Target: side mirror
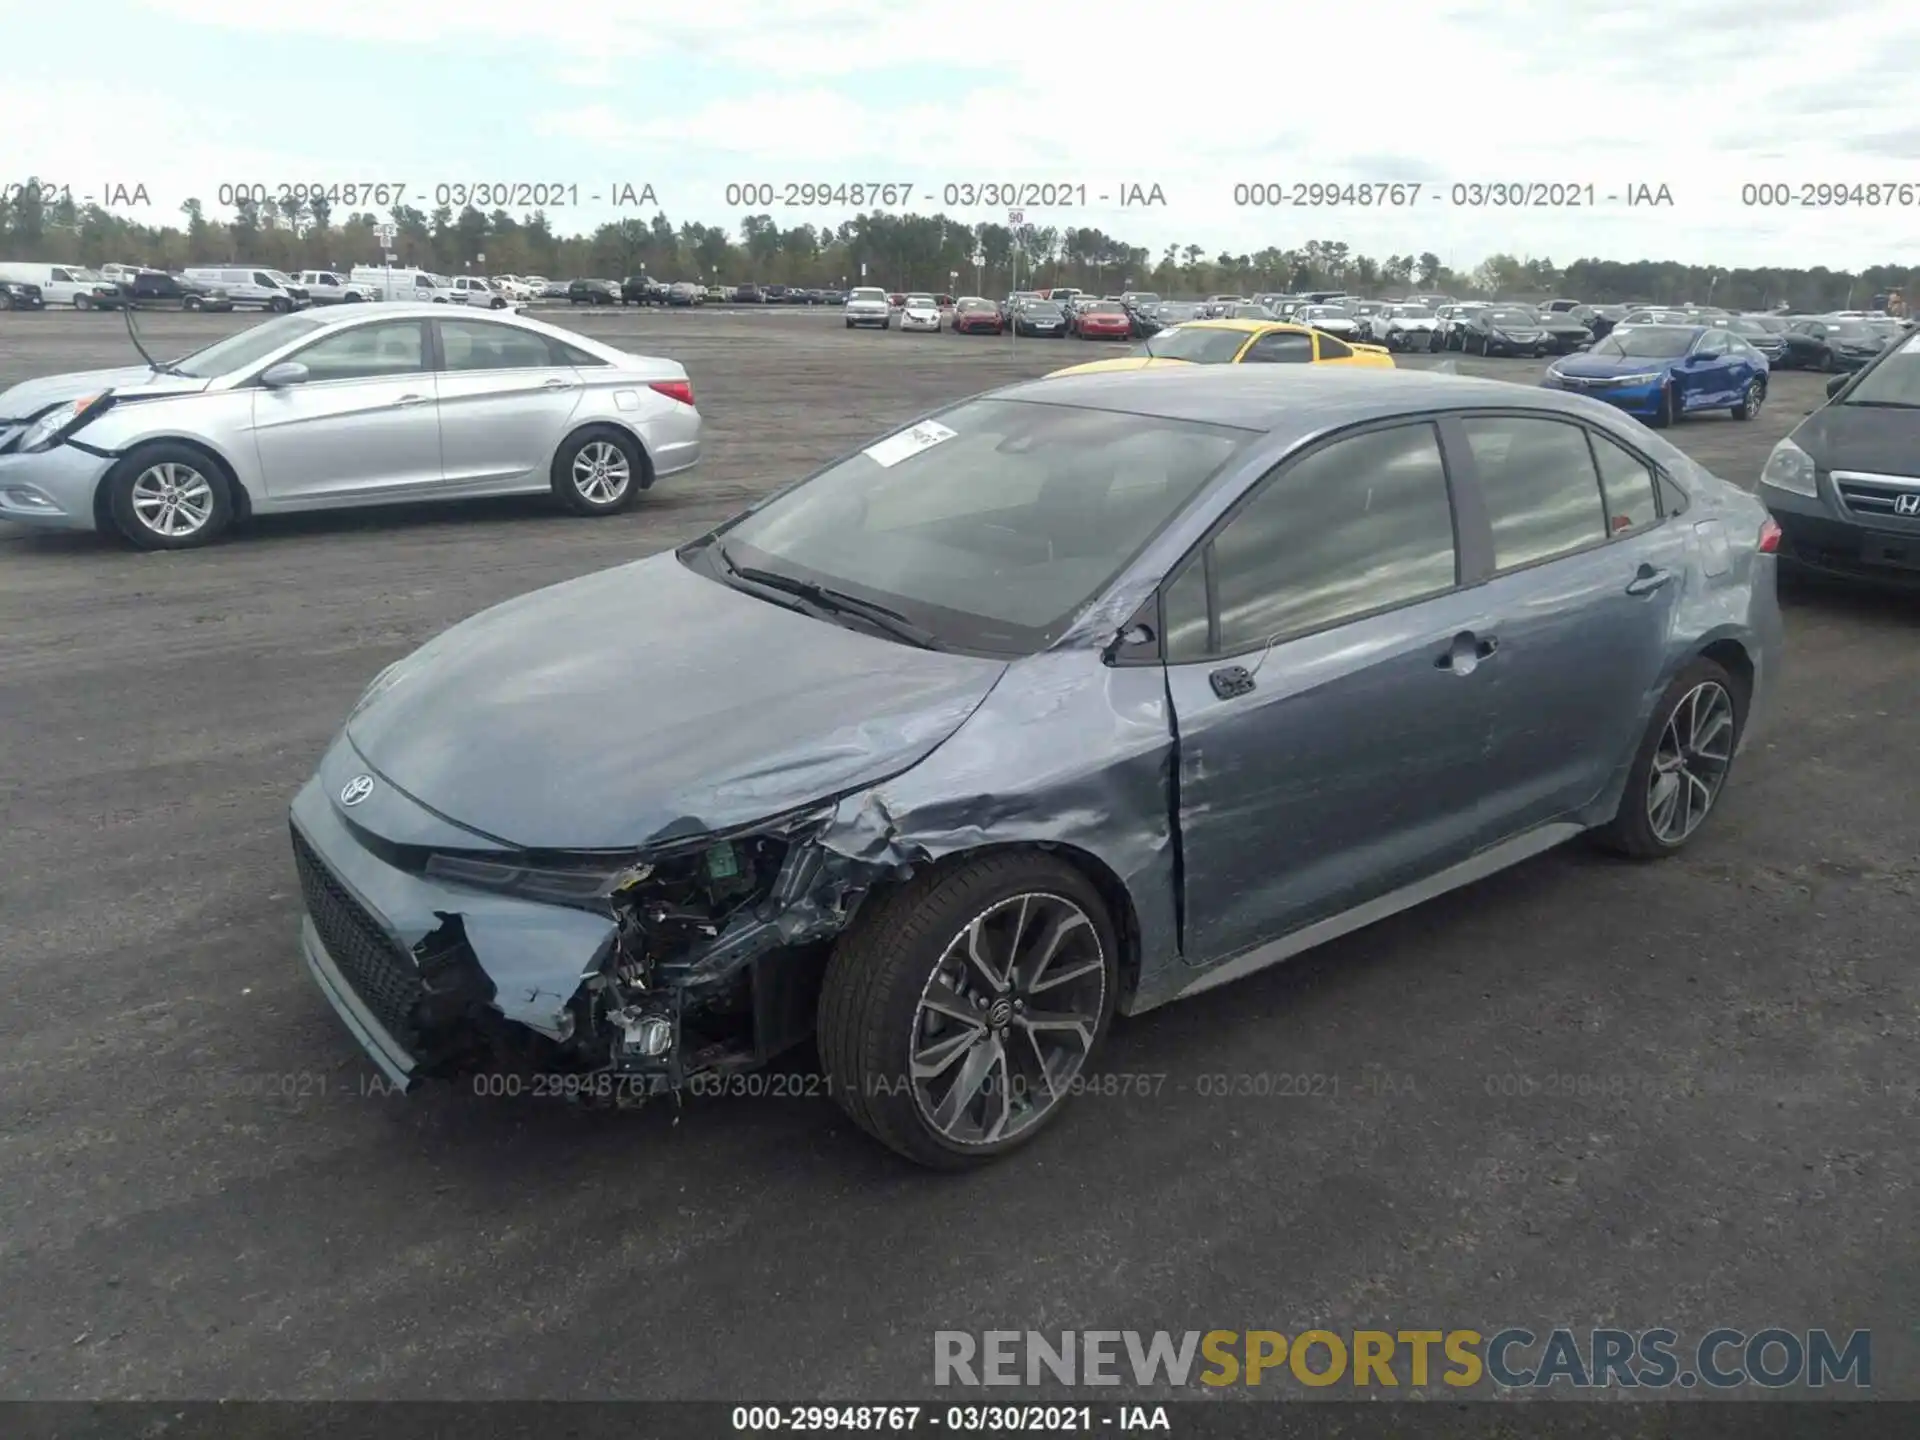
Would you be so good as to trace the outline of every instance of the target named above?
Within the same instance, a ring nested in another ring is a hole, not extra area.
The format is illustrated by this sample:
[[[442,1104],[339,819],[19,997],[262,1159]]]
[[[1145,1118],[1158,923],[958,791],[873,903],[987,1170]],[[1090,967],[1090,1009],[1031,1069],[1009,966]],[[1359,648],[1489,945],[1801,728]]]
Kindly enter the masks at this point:
[[[260,380],[263,386],[270,389],[281,389],[306,383],[309,378],[308,367],[298,362],[286,361],[272,366],[261,375]]]
[[[1845,374],[1839,374],[1832,377],[1827,383],[1825,389],[1827,395],[1830,399],[1837,395],[1852,377]]]

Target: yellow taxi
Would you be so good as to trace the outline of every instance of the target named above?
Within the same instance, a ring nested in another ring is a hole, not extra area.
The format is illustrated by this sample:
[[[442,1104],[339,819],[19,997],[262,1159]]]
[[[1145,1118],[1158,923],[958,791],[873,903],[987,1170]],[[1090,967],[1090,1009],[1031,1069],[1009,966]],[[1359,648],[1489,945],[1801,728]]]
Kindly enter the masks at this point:
[[[1151,336],[1127,356],[1075,365],[1049,374],[1055,376],[1160,368],[1190,364],[1299,363],[1374,368],[1396,368],[1387,348],[1350,342],[1303,325],[1259,319],[1209,319],[1176,324]]]

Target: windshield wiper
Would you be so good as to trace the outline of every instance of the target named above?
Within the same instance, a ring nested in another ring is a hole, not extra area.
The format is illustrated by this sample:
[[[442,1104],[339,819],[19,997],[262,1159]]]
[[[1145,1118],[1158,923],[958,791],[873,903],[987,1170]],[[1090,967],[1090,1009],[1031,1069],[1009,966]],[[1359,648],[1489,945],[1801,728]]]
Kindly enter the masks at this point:
[[[930,632],[914,624],[898,611],[825,586],[755,567],[738,565],[728,553],[724,543],[715,546],[716,554],[730,575],[750,584],[802,599],[820,611],[857,617],[895,637],[920,648],[940,649],[937,638]]]

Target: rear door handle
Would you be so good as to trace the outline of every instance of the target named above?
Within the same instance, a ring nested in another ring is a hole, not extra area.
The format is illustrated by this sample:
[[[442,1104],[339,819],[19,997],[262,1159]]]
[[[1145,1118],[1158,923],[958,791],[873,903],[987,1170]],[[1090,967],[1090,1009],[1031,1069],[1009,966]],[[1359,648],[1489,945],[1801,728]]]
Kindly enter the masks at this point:
[[[417,394],[408,394],[400,397],[392,403],[397,407],[407,407],[428,403],[430,397]]]
[[[1479,635],[1469,631],[1463,631],[1454,637],[1447,648],[1434,659],[1435,668],[1463,675],[1471,673],[1481,661],[1489,658],[1498,651],[1497,637]]]
[[[1650,566],[1643,565],[1635,577],[1626,585],[1626,593],[1635,596],[1643,596],[1653,594],[1668,584],[1674,577],[1674,571],[1656,569]]]

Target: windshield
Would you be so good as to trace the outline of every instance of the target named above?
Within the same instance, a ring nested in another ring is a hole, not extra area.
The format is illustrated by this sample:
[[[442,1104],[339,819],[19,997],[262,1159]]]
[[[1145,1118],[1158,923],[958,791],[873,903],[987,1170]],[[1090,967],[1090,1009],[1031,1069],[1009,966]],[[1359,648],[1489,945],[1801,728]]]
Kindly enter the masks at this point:
[[[1198,307],[1190,302],[1161,302],[1154,307],[1153,313],[1155,318],[1164,322],[1171,323],[1193,319],[1197,313]]]
[[[1156,303],[1160,298],[1158,294],[1150,292],[1136,292],[1129,297],[1132,303],[1136,305],[1144,305]]]
[[[1858,343],[1880,343],[1885,337],[1882,332],[1867,323],[1855,321],[1847,321],[1832,326],[1831,335],[1843,340]]]
[[[1616,331],[1597,344],[1587,353],[1602,358],[1622,358],[1671,359],[1687,355],[1696,337],[1691,329],[1657,326],[1644,326],[1624,332]]]
[[[1519,308],[1506,307],[1495,309],[1485,312],[1489,323],[1496,325],[1532,325],[1538,323],[1536,316],[1530,312]]]
[[[1434,311],[1424,306],[1407,305],[1392,307],[1389,313],[1393,318],[1433,318]]]
[[[182,374],[198,378],[213,378],[246,368],[276,350],[325,324],[325,320],[310,313],[295,312],[266,321],[172,362],[171,368]]]
[[[1119,304],[1111,302],[1100,302],[1086,306],[1086,313],[1095,314],[1125,314],[1125,308]]]
[[[1766,338],[1771,333],[1765,326],[1755,321],[1743,318],[1736,318],[1726,322],[1723,327],[1741,336]]]
[[[1029,313],[1042,316],[1058,317],[1063,314],[1063,308],[1061,304],[1045,300],[1029,300],[1024,303],[1022,308]]]
[[[749,514],[723,534],[724,560],[837,590],[896,610],[947,646],[994,653],[1030,653],[1057,640],[1075,616],[1254,434],[1246,431],[1104,411],[988,399],[970,401],[867,448]]]
[[[1781,334],[1787,330],[1787,323],[1783,320],[1776,317],[1743,317],[1747,322],[1759,327],[1762,332],[1769,334]]]
[[[294,283],[289,275],[284,272],[269,269],[264,272],[276,283],[282,285],[290,285]]]
[[[906,297],[904,305],[920,308],[928,308],[936,306],[932,296],[923,294],[911,294]]]
[[[1920,409],[1920,338],[1911,341],[1863,373],[1840,403],[1850,405],[1909,408]]]
[[[1351,318],[1350,312],[1341,307],[1335,306],[1312,306],[1306,308],[1305,315],[1308,320],[1334,320]]]
[[[997,308],[991,301],[977,298],[968,298],[959,301],[956,308],[964,311],[975,312],[996,310]]]
[[[1146,355],[1197,363],[1231,363],[1250,338],[1246,331],[1235,329],[1221,329],[1192,326],[1164,330],[1147,341],[1143,348]]]

